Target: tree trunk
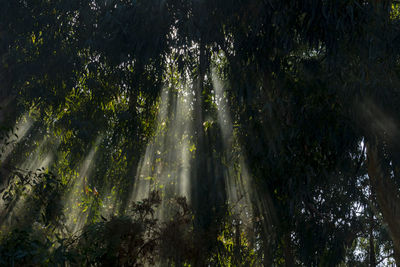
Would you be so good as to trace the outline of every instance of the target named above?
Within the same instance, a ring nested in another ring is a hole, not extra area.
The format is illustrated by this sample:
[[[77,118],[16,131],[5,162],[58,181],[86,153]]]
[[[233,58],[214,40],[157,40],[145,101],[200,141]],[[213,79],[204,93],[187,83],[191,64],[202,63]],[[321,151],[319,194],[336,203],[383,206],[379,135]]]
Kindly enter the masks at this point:
[[[396,266],[400,266],[400,259],[399,255],[400,249],[400,200],[399,191],[393,180],[385,175],[381,169],[380,161],[379,160],[377,146],[367,143],[367,166],[371,189],[376,196],[376,199],[384,220],[388,227],[389,233],[393,241],[394,246]]]

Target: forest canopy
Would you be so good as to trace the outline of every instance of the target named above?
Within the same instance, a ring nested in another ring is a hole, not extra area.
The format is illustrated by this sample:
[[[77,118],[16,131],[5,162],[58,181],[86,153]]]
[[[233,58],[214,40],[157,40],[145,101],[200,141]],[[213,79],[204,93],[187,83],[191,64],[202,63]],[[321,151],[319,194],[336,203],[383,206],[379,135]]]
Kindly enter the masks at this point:
[[[381,266],[400,266],[400,144],[397,140],[400,136],[400,2],[388,0],[110,0],[73,1],[53,0],[0,0],[0,266]]]

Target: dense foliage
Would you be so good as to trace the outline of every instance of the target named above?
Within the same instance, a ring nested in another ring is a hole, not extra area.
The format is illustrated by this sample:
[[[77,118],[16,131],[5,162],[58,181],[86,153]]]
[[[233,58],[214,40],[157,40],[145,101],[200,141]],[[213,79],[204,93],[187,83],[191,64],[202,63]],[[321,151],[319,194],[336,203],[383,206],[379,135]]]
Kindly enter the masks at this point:
[[[321,1],[305,0],[96,0],[90,1],[0,0],[0,242],[0,266],[137,266],[158,264],[169,266],[379,266],[400,265],[400,172],[399,116],[400,84],[400,6],[396,1],[354,0]]]

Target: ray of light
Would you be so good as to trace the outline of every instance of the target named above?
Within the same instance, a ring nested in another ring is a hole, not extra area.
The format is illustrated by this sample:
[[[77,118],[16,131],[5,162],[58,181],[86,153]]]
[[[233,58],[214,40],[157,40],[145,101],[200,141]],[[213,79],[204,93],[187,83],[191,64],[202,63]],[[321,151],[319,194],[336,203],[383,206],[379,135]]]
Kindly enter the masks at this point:
[[[272,231],[271,227],[276,221],[275,211],[272,204],[270,196],[266,193],[264,197],[260,197],[256,189],[249,171],[246,160],[241,152],[242,149],[234,135],[232,120],[229,111],[229,107],[224,90],[223,82],[219,78],[214,68],[212,71],[212,81],[215,95],[214,97],[218,110],[218,123],[220,125],[227,165],[227,171],[225,175],[225,184],[228,196],[228,202],[233,207],[235,212],[238,213],[243,223],[251,224],[251,221],[254,216],[253,203],[255,203],[255,207],[264,219],[263,227],[264,231],[268,233]],[[234,153],[236,145],[238,151]]]
[[[77,174],[74,178],[73,184],[70,191],[66,197],[65,205],[65,209],[64,213],[66,218],[66,222],[65,225],[69,232],[74,233],[82,229],[85,223],[88,214],[91,208],[88,203],[85,203],[81,200],[89,196],[93,191],[93,190],[87,182],[88,178],[91,174],[94,164],[94,158],[98,149],[98,146],[103,138],[99,136],[96,140],[89,152],[85,158],[80,165]]]
[[[10,133],[9,132],[2,141],[0,145],[1,152],[0,157],[0,162],[5,161],[10,154],[13,150],[16,145],[21,141],[32,127],[34,121],[33,120],[29,115],[27,111],[17,122],[13,128]],[[6,137],[9,136],[9,138]]]
[[[16,167],[17,172],[23,175],[29,175],[29,173],[35,174],[48,169],[54,158],[54,153],[57,149],[58,143],[53,150],[43,152],[43,148],[51,141],[47,138],[43,137],[38,146],[28,157],[24,162]],[[7,225],[11,225],[15,222],[20,221],[19,217],[20,218],[24,217],[32,211],[27,210],[27,200],[31,197],[32,193],[32,187],[28,186],[25,190],[22,195],[15,199],[2,211],[8,214],[2,214],[0,217],[4,217],[7,218],[7,221],[4,220],[1,224],[2,227]],[[1,199],[0,207],[4,206],[5,202]],[[14,183],[13,180],[9,182]]]
[[[164,198],[168,198],[176,196],[185,196],[188,200],[190,197],[190,166],[191,152],[193,148],[190,142],[192,127],[191,122],[192,110],[191,105],[192,99],[192,95],[187,87],[182,87],[178,89],[164,88],[160,100],[160,107],[157,122],[158,128],[153,139],[147,147],[145,153],[140,162],[136,175],[136,180],[134,186],[132,200],[137,201],[147,197],[150,190],[157,190],[162,192]],[[164,217],[165,213],[164,205],[158,212],[160,217]]]
[[[102,199],[102,204],[100,208],[100,213],[103,217],[108,218],[112,217],[112,216],[116,215],[116,210],[118,210],[118,206],[119,200],[117,196],[116,187],[114,186],[110,188],[108,188],[104,191],[107,192]]]
[[[214,91],[214,97],[217,107],[218,117],[218,121],[221,131],[227,166],[227,171],[225,177],[225,182],[228,195],[228,201],[232,204],[240,201],[246,203],[248,206],[250,203],[249,194],[251,189],[249,186],[250,180],[244,158],[240,152],[235,156],[234,151],[235,140],[234,139],[232,122],[229,109],[228,101],[225,95],[223,84],[214,69],[212,72],[212,80]],[[237,175],[235,169],[235,160],[239,163],[239,167],[242,175]]]
[[[171,123],[170,132],[168,136],[169,140],[166,142],[170,146],[165,148],[171,150],[171,155],[168,161],[170,167],[167,171],[168,175],[172,176],[176,178],[173,182],[173,186],[172,190],[175,195],[183,196],[190,200],[190,196],[189,192],[190,188],[190,166],[191,152],[194,148],[191,145],[190,139],[193,129],[191,116],[192,110],[190,105],[192,102],[192,96],[190,93],[188,88],[181,88],[176,99],[175,116]],[[166,177],[165,177],[166,181],[171,180]]]
[[[159,164],[155,165],[156,161],[160,163],[160,160],[157,160],[161,154],[161,150],[156,150],[156,144],[160,137],[160,133],[165,129],[168,112],[168,104],[170,97],[170,91],[166,88],[164,88],[161,95],[159,113],[158,112],[157,123],[158,127],[156,135],[151,142],[147,145],[144,156],[141,159],[139,163],[135,178],[132,200],[137,201],[147,197],[151,189],[151,186],[155,184],[155,175],[157,170],[159,170]]]

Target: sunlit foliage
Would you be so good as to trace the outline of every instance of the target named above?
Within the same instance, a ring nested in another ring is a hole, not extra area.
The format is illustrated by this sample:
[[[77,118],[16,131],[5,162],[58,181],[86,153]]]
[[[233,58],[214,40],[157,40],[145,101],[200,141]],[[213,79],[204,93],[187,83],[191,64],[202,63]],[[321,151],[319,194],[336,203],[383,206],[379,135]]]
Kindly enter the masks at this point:
[[[0,265],[8,266],[137,266],[161,264],[171,266],[379,266],[400,263],[400,221],[399,86],[400,30],[399,4],[395,1],[325,1],[253,0],[243,1],[221,0],[92,0],[88,1],[0,0]]]

